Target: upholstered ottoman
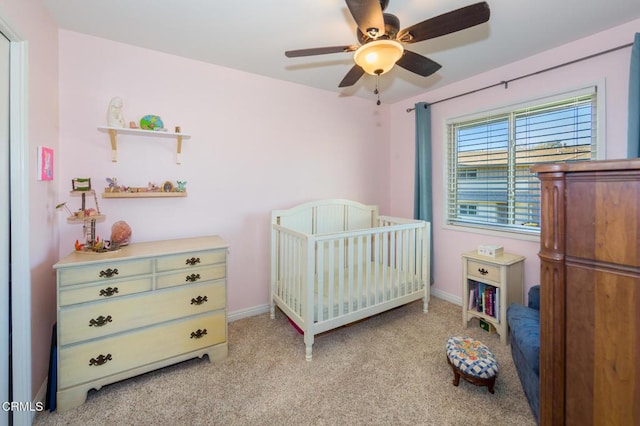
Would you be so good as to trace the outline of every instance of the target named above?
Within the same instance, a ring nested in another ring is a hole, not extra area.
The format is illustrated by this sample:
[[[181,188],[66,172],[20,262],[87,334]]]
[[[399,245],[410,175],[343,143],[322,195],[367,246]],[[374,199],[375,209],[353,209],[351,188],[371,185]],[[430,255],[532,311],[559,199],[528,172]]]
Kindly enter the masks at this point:
[[[473,384],[480,386],[487,386],[490,393],[494,394],[494,389],[495,381],[498,375],[498,363],[495,357],[488,347],[475,339],[468,337],[450,337],[446,344],[447,363],[451,366],[454,374],[453,385],[458,387],[460,377]]]

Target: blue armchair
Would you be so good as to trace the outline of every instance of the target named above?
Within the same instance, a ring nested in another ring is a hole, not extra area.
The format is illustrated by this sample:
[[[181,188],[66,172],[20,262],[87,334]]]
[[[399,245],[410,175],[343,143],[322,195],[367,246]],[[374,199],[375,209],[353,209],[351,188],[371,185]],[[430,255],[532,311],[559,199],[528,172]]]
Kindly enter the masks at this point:
[[[539,395],[540,381],[539,377],[540,351],[540,285],[530,287],[529,293],[528,306],[514,303],[507,308],[507,318],[510,330],[509,335],[513,360],[524,391],[536,421],[539,419]]]

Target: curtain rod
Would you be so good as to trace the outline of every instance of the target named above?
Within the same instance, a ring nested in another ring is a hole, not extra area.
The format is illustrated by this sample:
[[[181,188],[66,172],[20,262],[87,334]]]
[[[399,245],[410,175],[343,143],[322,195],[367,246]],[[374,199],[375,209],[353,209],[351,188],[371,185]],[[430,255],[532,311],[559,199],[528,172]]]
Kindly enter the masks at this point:
[[[561,64],[557,65],[521,76],[506,80],[476,89],[429,103],[427,105],[432,105],[461,97],[485,90],[502,85],[507,89],[509,83],[536,75],[553,70],[602,55],[610,53],[633,45],[633,43],[629,43],[596,53],[580,58]],[[408,113],[416,109],[414,108],[407,108],[406,112]],[[428,108],[426,104],[424,108]]]

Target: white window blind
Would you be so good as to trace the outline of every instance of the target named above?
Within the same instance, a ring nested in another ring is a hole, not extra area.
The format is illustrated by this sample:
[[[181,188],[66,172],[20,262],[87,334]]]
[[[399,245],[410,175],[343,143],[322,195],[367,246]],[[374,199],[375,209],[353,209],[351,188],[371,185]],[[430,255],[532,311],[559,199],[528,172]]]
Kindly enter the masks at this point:
[[[448,224],[482,227],[519,232],[539,232],[540,220],[540,190],[539,179],[530,170],[531,166],[538,163],[580,161],[596,159],[597,134],[596,93],[595,87],[589,89],[586,93],[512,109],[469,120],[448,122],[448,187],[447,218]]]

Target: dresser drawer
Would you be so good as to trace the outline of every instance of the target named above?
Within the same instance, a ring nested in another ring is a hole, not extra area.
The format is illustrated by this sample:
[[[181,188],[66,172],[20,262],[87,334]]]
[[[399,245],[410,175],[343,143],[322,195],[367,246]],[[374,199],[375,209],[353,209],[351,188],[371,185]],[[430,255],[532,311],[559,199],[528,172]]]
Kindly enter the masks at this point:
[[[194,267],[224,263],[226,260],[226,250],[217,250],[215,251],[207,251],[187,253],[162,257],[157,259],[157,271],[161,272],[179,269],[186,269]]]
[[[112,299],[128,295],[149,291],[152,289],[152,276],[144,276],[140,278],[137,278],[105,282],[97,285],[79,286],[69,286],[62,289],[59,294],[59,298],[58,302],[60,306],[64,306],[92,301]]]
[[[152,263],[151,259],[145,259],[133,261],[114,261],[80,267],[70,268],[59,268],[59,286],[64,287],[64,286],[97,281],[108,281],[108,280],[152,273]]]
[[[494,265],[484,263],[471,260],[469,260],[467,265],[468,269],[468,275],[475,277],[481,280],[488,280],[499,283],[500,281],[500,268]]]
[[[64,331],[59,337],[58,341],[60,346],[131,330],[140,327],[206,312],[222,309],[226,306],[226,295],[224,281],[217,281],[170,289],[139,295],[133,295],[111,300],[64,308],[60,309],[58,329]]]
[[[211,266],[188,269],[175,273],[167,273],[163,275],[157,275],[156,280],[156,287],[160,289],[168,287],[201,282],[212,280],[224,279],[226,275],[226,268],[225,264],[220,264]]]
[[[140,366],[221,343],[226,341],[226,321],[224,312],[217,312],[128,333],[60,349],[59,354],[58,388],[62,389],[125,371]]]

